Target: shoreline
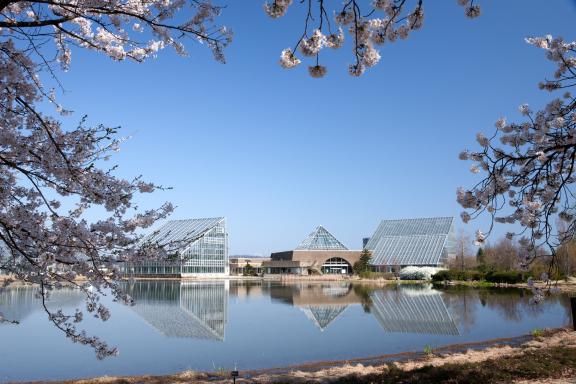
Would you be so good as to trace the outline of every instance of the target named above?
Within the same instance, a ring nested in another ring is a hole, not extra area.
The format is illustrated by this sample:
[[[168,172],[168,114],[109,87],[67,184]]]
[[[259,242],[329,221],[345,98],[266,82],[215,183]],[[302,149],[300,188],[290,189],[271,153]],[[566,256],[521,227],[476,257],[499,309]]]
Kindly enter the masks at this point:
[[[437,282],[421,280],[398,280],[400,279],[389,280],[380,278],[376,279],[361,278],[356,276],[322,275],[316,276],[280,275],[249,276],[233,276],[211,277],[185,277],[181,278],[175,277],[140,277],[122,278],[123,281],[132,279],[138,281],[153,281],[164,280],[190,282],[193,281],[216,281],[223,280],[257,282],[268,281],[272,281],[284,283],[293,283],[308,282],[312,283],[333,282],[347,282],[353,284],[361,284],[382,286],[391,285],[403,285],[432,284],[433,286],[442,287],[465,286],[475,288],[510,288],[531,289],[526,283],[518,283],[514,284],[502,283],[493,283],[482,281],[449,281]],[[576,293],[576,279],[572,277],[570,281],[564,280],[553,282],[550,287],[556,287],[560,293]],[[535,282],[533,287],[540,288],[547,288],[546,284],[541,282]],[[34,283],[23,282],[14,278],[11,284],[19,284],[28,285]],[[89,281],[81,276],[75,279],[74,282],[81,283]],[[12,277],[5,275],[0,275],[0,284]]]
[[[432,349],[431,353],[411,351],[345,360],[327,361],[314,361],[296,365],[253,370],[240,371],[237,383],[346,383],[396,382],[387,380],[399,376],[415,379],[402,382],[426,382],[420,375],[421,371],[432,373],[437,369],[439,377],[443,377],[443,369],[477,369],[485,374],[502,375],[508,370],[505,365],[499,368],[502,372],[495,371],[494,365],[510,363],[511,367],[526,361],[535,368],[517,380],[561,378],[572,380],[576,379],[576,332],[563,328],[545,331],[543,335],[537,337],[526,335],[509,338],[492,339],[478,342],[446,345]],[[168,375],[104,376],[92,378],[45,381],[19,382],[13,383],[28,384],[45,382],[55,384],[120,384],[145,383],[149,384],[174,383],[222,384],[231,382],[230,372],[215,372],[185,371]],[[557,361],[559,352],[568,357],[566,361],[558,361],[564,370],[546,370],[539,365],[547,365],[539,357],[533,359],[524,355],[547,356]],[[503,378],[501,382],[510,382]]]

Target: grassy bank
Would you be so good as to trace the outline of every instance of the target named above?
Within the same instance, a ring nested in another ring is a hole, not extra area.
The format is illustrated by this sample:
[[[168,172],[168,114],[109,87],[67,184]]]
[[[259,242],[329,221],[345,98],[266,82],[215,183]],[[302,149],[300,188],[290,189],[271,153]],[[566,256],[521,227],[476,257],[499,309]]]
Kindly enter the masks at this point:
[[[493,346],[478,350],[470,349],[455,353],[453,347],[434,350],[427,354],[421,353],[411,359],[405,358],[415,354],[403,354],[383,356],[378,358],[366,359],[362,362],[345,362],[332,366],[322,363],[313,363],[297,367],[290,367],[257,371],[241,371],[236,383],[290,383],[294,384],[315,383],[335,383],[339,384],[358,383],[406,383],[448,383],[452,384],[465,383],[508,383],[524,380],[538,380],[565,379],[572,383],[576,376],[576,332],[565,330],[557,330],[547,332],[520,345],[497,345],[497,341],[486,344]],[[141,384],[190,383],[206,384],[211,383],[223,384],[232,382],[228,373],[187,371],[179,374],[163,376],[106,377],[80,380],[53,382],[53,384]]]
[[[509,383],[520,380],[563,379],[571,379],[576,377],[576,348],[553,347],[540,350],[526,351],[522,356],[506,356],[493,360],[489,360],[477,363],[449,364],[438,366],[427,365],[413,370],[405,371],[393,365],[385,372],[366,375],[353,375],[337,379],[333,383],[379,383],[383,384],[402,383],[406,384],[429,383],[461,383],[474,384],[497,383]]]
[[[456,281],[433,282],[434,285],[441,286],[452,286],[456,285],[460,286],[477,287],[490,287],[513,288],[523,288],[527,289],[530,288],[527,283],[518,283],[514,284],[500,283],[493,283],[485,281],[462,281],[454,280]],[[548,288],[553,287],[557,288],[559,292],[567,293],[572,294],[576,294],[576,280],[573,278],[567,281],[562,280],[562,281],[555,282],[550,286],[548,286],[544,283],[540,282],[535,282],[534,285],[535,287],[544,288]]]

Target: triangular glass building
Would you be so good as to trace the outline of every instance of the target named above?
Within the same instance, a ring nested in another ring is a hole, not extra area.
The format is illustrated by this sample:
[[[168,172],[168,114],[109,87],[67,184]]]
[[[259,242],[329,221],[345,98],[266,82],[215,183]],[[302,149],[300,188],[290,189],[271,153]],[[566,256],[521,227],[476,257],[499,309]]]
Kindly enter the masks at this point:
[[[333,235],[320,224],[292,251],[275,252],[271,254],[271,260],[261,263],[267,274],[295,274],[299,275],[320,274],[337,274],[344,275],[352,273],[354,264],[360,257],[361,251],[357,250],[350,250]]]
[[[295,250],[348,250],[348,248],[346,247],[321,225],[314,230],[314,231],[310,233],[306,239],[305,238]]]
[[[126,263],[125,274],[136,276],[145,276],[156,275],[170,277],[182,277],[198,275],[207,276],[205,275],[222,276],[228,274],[228,251],[226,225],[226,221],[224,217],[180,220],[170,220],[160,228],[143,238],[141,242],[141,246],[160,246],[169,254],[169,260],[157,261],[146,261],[131,263]]]

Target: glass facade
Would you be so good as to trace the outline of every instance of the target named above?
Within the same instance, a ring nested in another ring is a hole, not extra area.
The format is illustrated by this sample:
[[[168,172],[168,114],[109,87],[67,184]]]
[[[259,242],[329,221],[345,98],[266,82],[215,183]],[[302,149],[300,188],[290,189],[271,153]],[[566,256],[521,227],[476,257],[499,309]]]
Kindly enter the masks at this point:
[[[365,248],[373,253],[371,263],[376,266],[441,266],[445,265],[450,255],[454,253],[454,226],[452,217],[441,217],[437,218],[427,218],[392,220],[383,220],[367,242]]]
[[[225,218],[211,218],[207,219],[177,220],[169,222],[157,231],[143,239],[143,243],[155,243],[164,247],[176,257],[173,261],[146,261],[135,263],[127,263],[124,269],[127,275],[153,275],[178,276],[200,274],[216,274],[221,275],[228,274],[228,251]]]

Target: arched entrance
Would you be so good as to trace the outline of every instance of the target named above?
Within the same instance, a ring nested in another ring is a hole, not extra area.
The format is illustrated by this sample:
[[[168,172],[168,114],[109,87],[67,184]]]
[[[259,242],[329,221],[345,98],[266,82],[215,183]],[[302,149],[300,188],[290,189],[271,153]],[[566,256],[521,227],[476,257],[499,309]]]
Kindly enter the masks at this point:
[[[347,261],[343,259],[338,257],[334,257],[327,260],[323,264],[321,269],[323,274],[352,274],[352,267]]]

